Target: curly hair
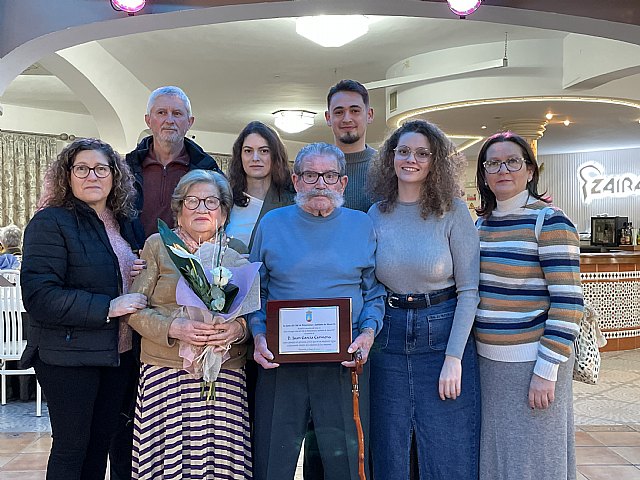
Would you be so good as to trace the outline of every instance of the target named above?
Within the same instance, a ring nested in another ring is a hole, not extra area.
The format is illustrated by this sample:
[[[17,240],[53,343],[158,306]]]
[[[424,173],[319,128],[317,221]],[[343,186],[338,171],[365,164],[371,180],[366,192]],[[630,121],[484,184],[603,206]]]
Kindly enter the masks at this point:
[[[437,126],[424,120],[413,120],[405,123],[389,136],[374,159],[369,170],[369,187],[374,197],[380,201],[379,208],[384,214],[392,211],[398,198],[398,178],[395,171],[394,161],[395,155],[394,149],[398,146],[399,139],[405,133],[418,133],[426,137],[429,143],[432,155],[429,167],[429,173],[422,186],[419,199],[421,210],[421,216],[425,219],[432,214],[440,216],[451,209],[453,200],[460,197],[462,193],[460,179],[466,165],[466,158],[457,152],[454,145]]]
[[[256,134],[262,137],[267,143],[271,156],[271,182],[280,196],[285,190],[292,190],[291,175],[286,148],[275,130],[260,121],[252,121],[240,133],[233,145],[231,158],[228,169],[228,177],[233,193],[234,204],[241,207],[247,207],[250,198],[245,194],[247,187],[247,178],[242,163],[242,149],[245,139],[251,134]]]
[[[93,150],[101,152],[108,161],[112,174],[112,187],[107,198],[107,206],[117,217],[134,218],[138,215],[134,205],[136,191],[134,185],[134,179],[129,167],[119,154],[115,152],[110,145],[98,139],[87,138],[76,140],[61,151],[57,158],[49,167],[45,176],[45,191],[41,200],[41,207],[54,206],[72,209],[74,196],[71,187],[70,181],[71,169],[77,156],[80,152]]]
[[[490,146],[496,143],[503,142],[511,142],[519,146],[522,152],[526,167],[532,174],[532,180],[527,183],[526,187],[530,196],[548,203],[550,202],[544,198],[545,193],[538,193],[539,169],[535,156],[531,147],[528,142],[518,135],[510,131],[496,133],[487,139],[481,148],[478,157],[476,176],[476,183],[481,199],[480,207],[476,209],[477,216],[488,217],[497,206],[497,201],[496,197],[487,184],[484,163],[487,159],[487,152]]]

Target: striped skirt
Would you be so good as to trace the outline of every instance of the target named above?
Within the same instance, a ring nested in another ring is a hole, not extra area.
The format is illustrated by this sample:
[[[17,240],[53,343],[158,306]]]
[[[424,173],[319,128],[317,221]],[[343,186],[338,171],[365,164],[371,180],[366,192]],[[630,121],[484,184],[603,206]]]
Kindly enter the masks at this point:
[[[182,370],[143,364],[141,370],[135,416],[133,445],[132,478],[142,480],[176,479],[231,480],[252,478],[251,450],[245,374],[243,370],[222,369],[215,384],[215,400],[205,400],[201,394],[201,382]]]

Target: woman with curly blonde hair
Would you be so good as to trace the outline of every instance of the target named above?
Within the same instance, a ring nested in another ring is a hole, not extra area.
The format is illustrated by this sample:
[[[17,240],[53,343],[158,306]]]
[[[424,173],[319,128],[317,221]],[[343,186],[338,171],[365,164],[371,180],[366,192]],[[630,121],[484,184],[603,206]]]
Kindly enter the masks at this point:
[[[438,126],[422,120],[406,122],[387,139],[371,167],[370,174],[374,196],[382,199],[368,210],[377,234],[376,275],[388,292],[384,324],[371,352],[371,444],[375,478],[409,478],[411,443],[415,441],[421,479],[477,479],[480,414],[480,394],[475,343],[470,333],[478,303],[479,247],[478,235],[465,203],[459,198],[461,191],[459,180],[466,162]]]
[[[136,257],[132,250],[140,247],[140,238],[134,234],[131,220],[135,215],[133,201],[135,194],[131,174],[126,164],[108,144],[96,139],[79,139],[65,148],[47,171],[44,205],[31,220],[25,230],[21,282],[24,305],[30,316],[28,343],[22,358],[23,366],[35,368],[37,378],[47,398],[53,437],[47,472],[47,480],[79,480],[104,478],[110,441],[117,425],[119,412],[126,395],[126,387],[136,366],[132,350],[132,334],[125,317],[147,306],[147,297],[138,293],[128,293]]]

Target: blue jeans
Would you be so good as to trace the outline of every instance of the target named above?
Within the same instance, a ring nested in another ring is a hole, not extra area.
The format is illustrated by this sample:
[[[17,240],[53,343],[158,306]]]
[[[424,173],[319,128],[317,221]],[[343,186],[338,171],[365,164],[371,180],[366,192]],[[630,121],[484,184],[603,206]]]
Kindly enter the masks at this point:
[[[409,458],[412,435],[415,435],[421,480],[476,480],[478,476],[480,417],[480,390],[477,355],[474,338],[470,336],[463,355],[461,395],[455,400],[441,400],[438,391],[438,384],[454,314],[456,298],[436,305],[421,309],[398,309],[387,306],[383,327],[370,354],[371,372],[370,382],[371,394],[371,446],[375,479],[403,480],[409,478]]]

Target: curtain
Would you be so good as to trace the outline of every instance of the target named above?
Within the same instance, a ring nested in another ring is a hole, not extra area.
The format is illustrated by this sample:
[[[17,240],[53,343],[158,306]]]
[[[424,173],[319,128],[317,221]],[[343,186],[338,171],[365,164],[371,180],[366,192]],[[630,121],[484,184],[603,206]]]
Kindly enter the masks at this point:
[[[12,223],[22,228],[26,225],[36,209],[36,203],[42,191],[44,180],[44,175],[48,166],[55,158],[57,154],[56,139],[50,136],[4,132],[0,132],[0,227]]]

